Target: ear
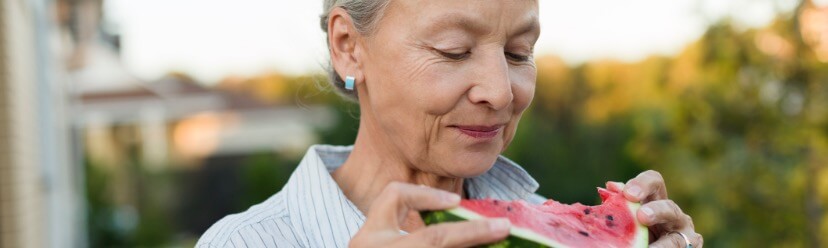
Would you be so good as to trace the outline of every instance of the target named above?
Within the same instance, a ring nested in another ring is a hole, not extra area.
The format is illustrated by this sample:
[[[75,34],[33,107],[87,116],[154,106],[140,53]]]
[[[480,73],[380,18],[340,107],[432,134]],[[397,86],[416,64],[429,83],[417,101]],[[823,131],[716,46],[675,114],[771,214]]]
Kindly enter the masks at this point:
[[[347,76],[354,76],[357,84],[364,81],[362,70],[362,66],[360,63],[360,50],[358,46],[358,42],[362,35],[356,29],[349,14],[342,7],[338,7],[330,11],[328,25],[328,38],[331,62],[334,69],[343,80]]]

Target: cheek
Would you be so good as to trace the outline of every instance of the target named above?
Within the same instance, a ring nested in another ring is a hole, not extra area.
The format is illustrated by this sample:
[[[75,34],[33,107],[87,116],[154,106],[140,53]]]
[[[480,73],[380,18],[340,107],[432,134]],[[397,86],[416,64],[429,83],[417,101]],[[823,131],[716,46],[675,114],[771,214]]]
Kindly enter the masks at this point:
[[[462,85],[457,83],[463,75],[453,72],[437,61],[433,61],[432,57],[416,50],[392,49],[378,52],[372,60],[385,62],[371,64],[365,68],[366,76],[370,76],[368,88],[369,109],[384,132],[390,134],[395,134],[390,137],[399,148],[406,152],[408,157],[417,158],[432,143],[438,141],[439,129],[441,125],[442,116],[452,111],[463,93]]]
[[[437,116],[446,115],[456,110],[461,101],[464,100],[465,94],[468,87],[462,83],[462,74],[447,72],[442,74],[442,76],[436,76],[423,83],[425,85],[421,96],[423,107],[428,115]]]
[[[514,96],[514,114],[519,115],[529,107],[534,97],[537,73],[536,68],[532,67],[527,67],[516,69],[511,73],[513,85],[512,87]]]
[[[514,105],[511,122],[504,133],[503,146],[500,152],[506,150],[514,137],[518,124],[523,113],[530,105],[534,97],[536,82],[536,72],[534,68],[530,70],[528,69],[521,71],[519,70],[512,74],[512,83],[513,81],[512,89],[514,96]]]
[[[380,76],[374,82],[378,87],[370,87],[380,93],[372,93],[371,99],[375,99],[378,106],[397,106],[407,109],[412,114],[421,114],[433,116],[444,115],[452,110],[463,93],[463,86],[457,82],[462,82],[463,75],[452,70],[450,66],[446,66],[436,59],[429,53],[415,48],[390,50],[376,60],[381,61],[371,74]]]

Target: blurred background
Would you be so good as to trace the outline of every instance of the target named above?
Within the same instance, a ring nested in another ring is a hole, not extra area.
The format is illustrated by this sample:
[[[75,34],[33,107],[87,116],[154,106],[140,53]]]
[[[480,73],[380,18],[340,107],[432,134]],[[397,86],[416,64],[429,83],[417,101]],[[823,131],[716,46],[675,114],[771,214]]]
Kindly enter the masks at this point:
[[[339,99],[325,82],[326,46],[318,22],[322,1],[237,0],[0,0],[0,247],[190,247],[211,224],[227,214],[242,211],[279,190],[311,143],[351,145],[357,131],[358,106]],[[541,0],[542,34],[537,46],[538,81],[535,101],[523,118],[514,142],[505,154],[522,165],[541,182],[540,194],[566,202],[598,203],[595,187],[609,180],[624,181],[649,168],[663,172],[672,199],[692,216],[708,247],[828,247],[828,0],[587,0],[573,1]]]

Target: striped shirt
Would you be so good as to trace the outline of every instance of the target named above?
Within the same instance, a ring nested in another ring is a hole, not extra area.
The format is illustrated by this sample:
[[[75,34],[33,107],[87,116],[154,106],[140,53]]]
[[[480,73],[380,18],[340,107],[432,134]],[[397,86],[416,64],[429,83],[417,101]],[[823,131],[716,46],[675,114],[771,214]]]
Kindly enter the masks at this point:
[[[226,216],[210,227],[199,240],[196,247],[200,248],[217,247],[331,247],[346,248],[351,238],[363,224],[366,218],[351,201],[347,199],[330,174],[344,163],[353,147],[321,145],[313,145],[308,151],[282,190],[263,202],[256,205],[241,213]],[[464,180],[464,187],[469,198],[492,198],[506,200],[521,199],[536,203],[545,200],[534,193],[538,187],[538,183],[521,167],[501,155],[492,168],[481,176]]]

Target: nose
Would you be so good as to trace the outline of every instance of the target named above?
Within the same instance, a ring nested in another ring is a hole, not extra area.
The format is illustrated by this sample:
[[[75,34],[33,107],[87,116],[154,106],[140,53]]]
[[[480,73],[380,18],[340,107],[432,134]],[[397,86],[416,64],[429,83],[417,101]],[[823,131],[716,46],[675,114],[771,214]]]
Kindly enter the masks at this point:
[[[501,50],[498,54],[494,54],[480,59],[479,66],[476,66],[472,76],[475,80],[473,85],[467,94],[472,103],[485,105],[494,110],[500,110],[509,106],[514,99],[509,74],[509,64]]]

